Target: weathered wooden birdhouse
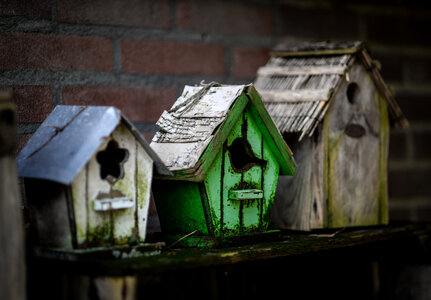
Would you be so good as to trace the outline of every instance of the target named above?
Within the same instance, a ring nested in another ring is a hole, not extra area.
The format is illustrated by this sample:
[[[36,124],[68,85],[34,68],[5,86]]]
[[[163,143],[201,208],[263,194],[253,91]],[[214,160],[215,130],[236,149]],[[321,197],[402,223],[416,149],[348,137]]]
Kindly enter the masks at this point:
[[[115,107],[85,106],[56,106],[56,107],[30,139],[17,158],[20,176],[25,178],[26,199],[30,210],[32,231],[36,244],[46,247],[72,249],[131,244],[136,244],[144,241],[145,237],[153,169],[156,174],[171,174],[132,124]]]
[[[266,231],[269,220],[269,214],[272,206],[279,174],[292,175],[296,168],[291,152],[267,112],[256,90],[250,85],[226,86],[215,84],[210,84],[203,87],[186,86],[182,94],[169,111],[164,111],[157,123],[160,128],[150,145],[173,174],[173,176],[156,177],[152,186],[162,230],[166,234],[179,237],[195,232],[195,236],[217,237]]]
[[[390,124],[397,126],[405,126],[407,122],[379,73],[376,62],[372,61],[363,43],[359,42],[338,43],[318,42],[277,46],[267,64],[259,69],[255,85],[261,96],[269,113],[295,153],[298,171],[293,177],[280,179],[276,198],[276,202],[271,218],[271,224],[277,227],[303,230],[384,224],[388,223],[387,162]]]

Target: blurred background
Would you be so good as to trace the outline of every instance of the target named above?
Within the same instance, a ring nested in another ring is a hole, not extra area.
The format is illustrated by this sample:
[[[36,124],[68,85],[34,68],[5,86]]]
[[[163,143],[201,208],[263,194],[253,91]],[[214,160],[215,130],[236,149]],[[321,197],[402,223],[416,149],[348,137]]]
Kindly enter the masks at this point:
[[[270,49],[282,40],[362,40],[368,42],[372,57],[380,62],[382,74],[411,125],[407,130],[392,130],[390,138],[389,188],[391,220],[431,221],[431,73],[431,3],[416,0],[382,1],[359,0],[347,1],[288,0],[258,1],[232,1],[163,0],[157,1],[131,0],[126,2],[113,0],[8,0],[0,0],[0,86],[13,89],[13,100],[18,107],[19,127],[19,151],[56,104],[99,105],[114,105],[136,124],[147,140],[151,139],[157,129],[155,122],[163,111],[171,106],[185,84],[199,84],[202,80],[224,83],[253,83],[257,68],[267,63]]]
[[[140,0],[119,1],[113,0],[0,0],[0,88],[13,90],[13,101],[17,106],[19,122],[18,152],[57,104],[94,105],[113,105],[121,109],[149,142],[157,129],[155,123],[163,110],[169,109],[186,84],[198,84],[202,81],[238,84],[253,83],[258,68],[267,62],[271,48],[283,40],[362,40],[368,43],[372,58],[380,61],[382,74],[410,123],[408,130],[391,130],[389,162],[389,200],[391,221],[431,221],[431,3],[417,0],[354,0],[350,1],[284,0],[233,0],[229,1],[167,0],[152,1]],[[381,282],[388,295],[397,295],[397,299],[430,299],[431,288],[431,266],[422,264],[393,266],[393,260],[380,269],[381,274],[400,274]],[[360,271],[361,262],[343,267],[355,270],[350,279],[340,273],[336,280],[342,280],[346,293],[369,278],[362,275],[371,271]],[[273,283],[257,267],[258,278],[250,272],[256,265],[236,269],[237,279],[254,279],[254,286]],[[158,229],[157,213],[153,204],[151,211],[150,231]],[[324,278],[332,266],[329,262],[315,277]],[[221,269],[222,284],[228,284],[228,271]],[[328,278],[319,287],[324,289],[335,284]],[[269,272],[277,266],[277,261],[269,264],[265,270]],[[305,270],[302,274],[305,283],[310,275]],[[184,281],[180,281],[177,288],[181,291]],[[279,286],[283,286],[283,279],[278,279]],[[303,269],[301,261],[296,269]],[[199,279],[199,273],[190,279]],[[216,291],[220,286],[212,285]]]

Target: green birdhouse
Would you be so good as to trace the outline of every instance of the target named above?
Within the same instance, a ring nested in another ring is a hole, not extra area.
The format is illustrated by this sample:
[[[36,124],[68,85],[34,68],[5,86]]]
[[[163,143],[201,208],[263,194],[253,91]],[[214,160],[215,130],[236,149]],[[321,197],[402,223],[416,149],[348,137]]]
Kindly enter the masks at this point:
[[[294,174],[296,167],[292,154],[265,108],[258,94],[252,85],[225,86],[216,84],[210,84],[199,87],[187,86],[169,111],[164,111],[157,123],[161,130],[154,136],[151,146],[174,175],[170,176],[157,176],[153,185],[153,192],[163,233],[175,239],[194,233],[182,244],[200,246],[199,241],[215,239],[252,233],[265,232],[269,222],[270,211],[273,203],[279,174],[290,175]]]

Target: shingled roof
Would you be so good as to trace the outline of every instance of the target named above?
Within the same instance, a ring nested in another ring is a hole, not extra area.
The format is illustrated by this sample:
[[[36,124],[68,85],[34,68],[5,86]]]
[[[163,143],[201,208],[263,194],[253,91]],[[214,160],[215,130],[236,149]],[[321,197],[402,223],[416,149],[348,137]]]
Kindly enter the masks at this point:
[[[358,58],[370,73],[377,87],[388,103],[390,119],[393,125],[403,127],[407,125],[407,121],[403,115],[398,105],[393,98],[374,63],[371,59],[363,43],[358,41],[352,42],[341,42],[335,43],[325,41],[321,42],[309,42],[282,44],[275,47],[269,62],[258,70],[255,86],[262,98],[269,113],[282,133],[300,133],[299,141],[305,136],[311,136],[319,123],[324,117],[333,94],[341,83],[347,71]]]
[[[293,174],[296,167],[290,150],[283,140],[276,126],[266,110],[258,94],[252,85],[221,85],[217,83],[211,83],[206,85],[196,87],[186,86],[182,94],[177,100],[169,111],[164,111],[157,123],[160,129],[154,137],[150,145],[176,177],[181,177],[187,180],[198,181],[202,179],[205,174],[205,170],[209,168],[246,106],[250,108],[250,113],[260,121],[258,125],[265,139],[275,153],[280,167],[280,173],[285,174]]]

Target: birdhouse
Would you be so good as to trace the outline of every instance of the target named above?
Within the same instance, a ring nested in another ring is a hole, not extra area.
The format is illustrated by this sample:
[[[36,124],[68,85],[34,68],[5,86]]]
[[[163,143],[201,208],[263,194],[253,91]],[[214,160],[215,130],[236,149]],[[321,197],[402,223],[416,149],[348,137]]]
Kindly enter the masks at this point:
[[[153,169],[156,174],[171,174],[132,124],[115,107],[69,106],[58,105],[52,112],[30,139],[17,158],[19,175],[25,179],[26,198],[30,210],[32,231],[36,245],[55,248],[74,249],[142,243],[145,239]]]
[[[210,84],[202,87],[187,86],[169,111],[164,111],[157,123],[160,129],[154,137],[150,145],[173,174],[172,176],[159,176],[154,180],[153,191],[162,230],[165,234],[177,238],[194,232],[194,237],[203,236],[214,238],[266,231],[269,220],[270,210],[272,206],[279,174],[292,175],[296,168],[291,152],[265,109],[257,92],[252,85],[225,86],[216,84]],[[189,245],[198,245],[199,238],[188,238]]]
[[[332,43],[328,42],[286,44],[276,47],[268,63],[258,70],[255,85],[261,96],[269,113],[295,153],[298,171],[293,177],[280,179],[277,191],[276,203],[271,218],[271,222],[275,227],[302,230],[387,224],[388,219],[387,172],[387,162],[390,125],[404,127],[407,122],[380,74],[377,63],[371,59],[363,43],[359,42]]]

